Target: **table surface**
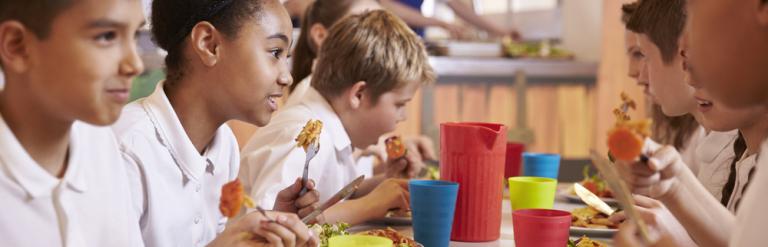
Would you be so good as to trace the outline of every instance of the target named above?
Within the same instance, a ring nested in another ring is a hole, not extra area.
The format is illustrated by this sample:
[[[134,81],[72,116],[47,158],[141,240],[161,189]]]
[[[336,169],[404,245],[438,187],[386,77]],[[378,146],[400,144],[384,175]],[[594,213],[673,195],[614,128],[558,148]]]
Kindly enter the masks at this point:
[[[452,241],[450,244],[451,247],[489,247],[514,246],[514,237],[512,219],[512,211],[508,196],[505,191],[505,197],[502,204],[502,217],[501,236],[499,240],[490,242],[485,242],[473,243]],[[355,226],[350,230],[354,232],[390,227],[407,236],[413,237],[413,231],[412,226],[388,226],[380,224],[363,224],[365,225]],[[571,185],[571,183],[558,185],[558,191],[554,205],[554,209],[569,211],[580,207],[584,207],[587,205],[581,204],[569,203],[565,198],[561,196],[559,191],[567,188]],[[612,245],[612,239],[596,238],[591,238],[607,244],[610,246]],[[580,236],[571,235],[571,239],[579,238]]]

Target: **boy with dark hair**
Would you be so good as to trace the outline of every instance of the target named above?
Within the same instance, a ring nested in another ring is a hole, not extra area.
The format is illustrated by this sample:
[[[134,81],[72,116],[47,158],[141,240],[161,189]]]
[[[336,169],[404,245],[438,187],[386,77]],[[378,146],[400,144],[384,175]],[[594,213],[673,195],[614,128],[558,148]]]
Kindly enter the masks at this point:
[[[39,0],[2,0],[0,4],[0,60],[5,76],[6,87],[0,94],[0,198],[4,211],[0,216],[0,238],[6,246],[142,246],[137,218],[130,212],[129,190],[120,153],[111,130],[103,126],[112,124],[118,117],[123,105],[127,101],[131,80],[144,69],[136,51],[135,34],[144,21],[140,1],[110,0],[45,1]]]

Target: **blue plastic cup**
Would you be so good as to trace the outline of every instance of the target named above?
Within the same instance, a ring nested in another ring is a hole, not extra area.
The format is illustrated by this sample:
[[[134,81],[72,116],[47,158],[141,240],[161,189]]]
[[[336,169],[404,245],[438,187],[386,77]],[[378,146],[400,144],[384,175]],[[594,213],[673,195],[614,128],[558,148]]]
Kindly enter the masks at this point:
[[[409,189],[411,198],[410,202],[412,211],[414,238],[418,242],[425,246],[432,247],[445,247],[449,246],[453,221],[459,186],[458,183],[446,181],[411,180],[409,183]]]
[[[523,176],[536,177],[544,177],[556,179],[558,178],[560,162],[561,159],[559,154],[534,153],[523,153]]]

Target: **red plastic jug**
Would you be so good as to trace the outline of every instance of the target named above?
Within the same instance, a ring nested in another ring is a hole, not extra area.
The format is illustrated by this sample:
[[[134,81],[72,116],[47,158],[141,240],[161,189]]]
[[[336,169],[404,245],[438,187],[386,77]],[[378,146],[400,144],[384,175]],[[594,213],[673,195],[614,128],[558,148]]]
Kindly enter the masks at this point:
[[[442,123],[441,128],[440,142],[441,154],[441,161],[440,170],[442,179],[459,183],[459,188],[457,202],[451,236],[451,240],[469,242],[481,242],[497,240],[500,236],[503,191],[504,183],[506,140],[506,128],[503,124],[483,123]]]

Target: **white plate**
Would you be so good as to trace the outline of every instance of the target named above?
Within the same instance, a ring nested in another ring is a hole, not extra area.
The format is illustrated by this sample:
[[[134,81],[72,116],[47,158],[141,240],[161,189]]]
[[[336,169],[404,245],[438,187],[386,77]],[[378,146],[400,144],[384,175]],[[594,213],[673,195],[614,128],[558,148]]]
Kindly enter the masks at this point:
[[[612,238],[614,234],[619,230],[617,229],[597,229],[581,227],[571,226],[569,231],[571,236],[580,237],[580,236],[585,235],[591,238]]]
[[[565,190],[558,193],[569,202],[574,203],[584,204],[584,202],[578,196],[571,194],[568,190]],[[613,198],[609,198],[601,197],[599,198],[609,205],[614,207],[618,206],[618,201]]]

